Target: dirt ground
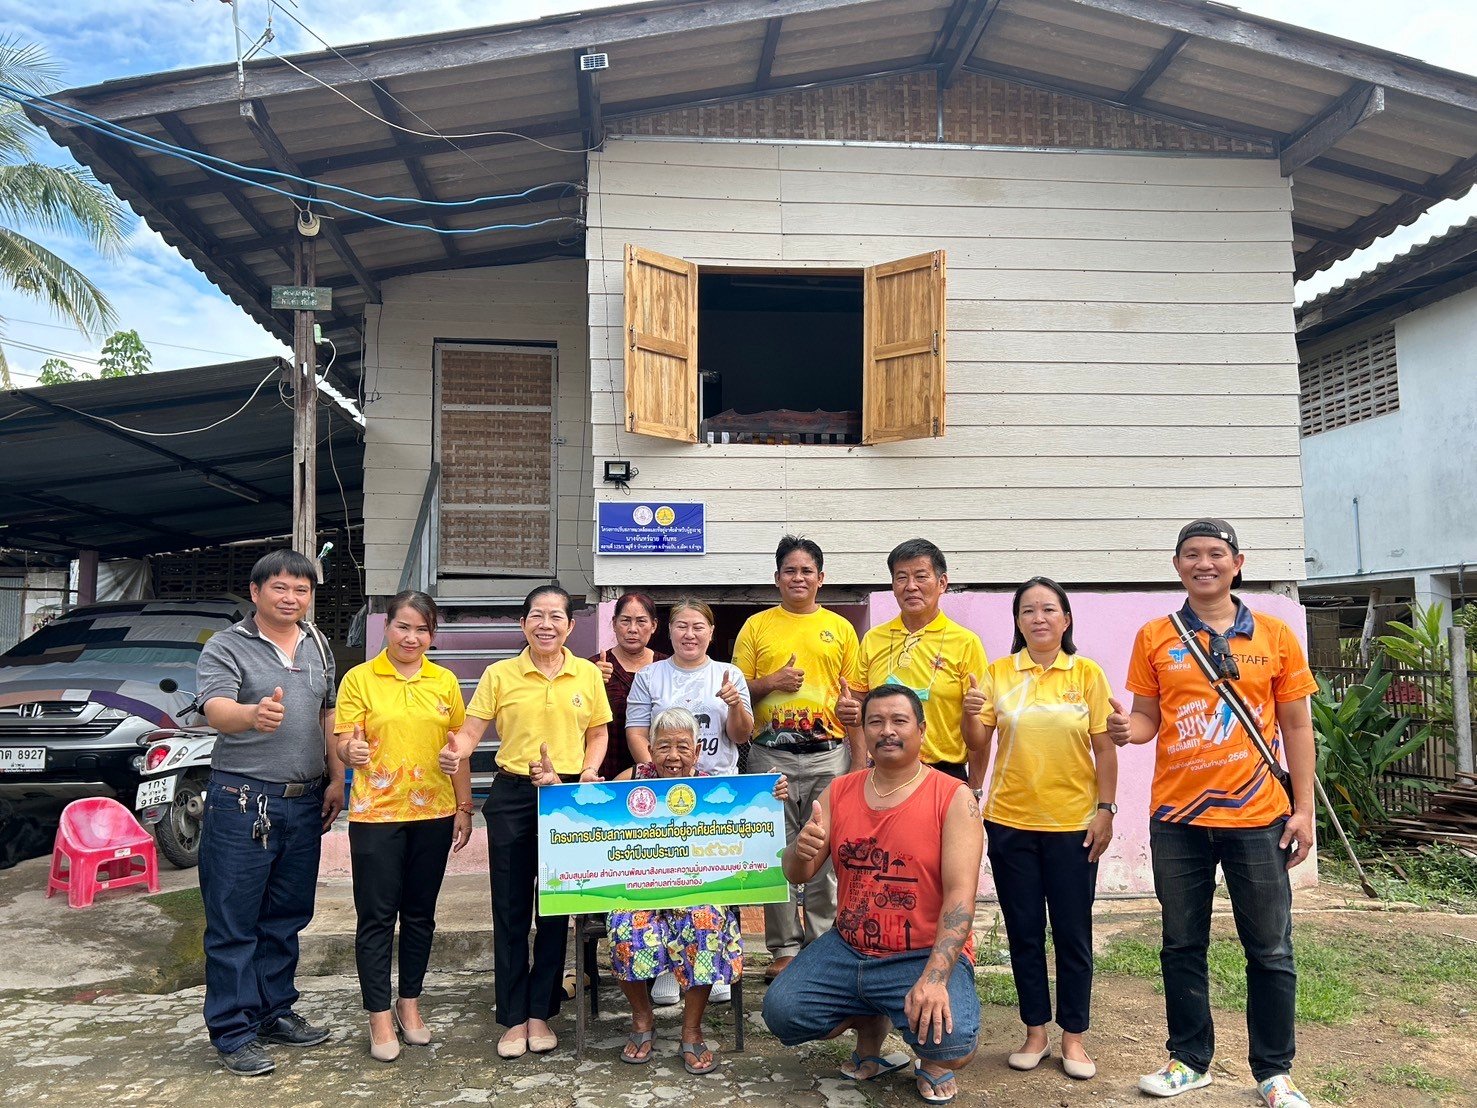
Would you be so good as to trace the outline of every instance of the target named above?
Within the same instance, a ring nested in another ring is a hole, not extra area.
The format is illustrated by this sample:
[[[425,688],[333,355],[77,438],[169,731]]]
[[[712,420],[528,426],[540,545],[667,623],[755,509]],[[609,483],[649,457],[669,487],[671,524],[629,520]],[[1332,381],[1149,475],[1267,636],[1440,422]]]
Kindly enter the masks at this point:
[[[520,1108],[659,1108],[666,1105],[856,1108],[917,1103],[912,1081],[898,1074],[862,1086],[839,1078],[836,1065],[849,1047],[826,1043],[788,1050],[766,1033],[758,1014],[763,999],[761,943],[750,961],[746,1052],[734,1055],[730,1007],[714,1007],[708,1022],[723,1064],[714,1076],[689,1078],[676,1061],[677,1009],[659,1012],[657,1059],[647,1067],[626,1066],[616,1060],[626,1024],[619,997],[608,988],[587,1058],[575,1061],[571,1019],[556,1021],[562,1045],[548,1057],[499,1062],[493,1053],[492,981],[485,969],[434,972],[422,1004],[438,1038],[431,1048],[408,1048],[393,1066],[369,1060],[356,982],[344,973],[302,978],[302,1012],[335,1028],[330,1041],[311,1050],[270,1048],[280,1068],[270,1077],[244,1080],[218,1070],[202,1028],[199,984],[180,986],[192,972],[186,963],[153,985],[136,972],[113,980],[37,979],[0,989],[0,1082],[15,1105],[234,1105],[245,1100],[257,1106],[438,1105],[492,1103]],[[1296,1076],[1316,1104],[1418,1108],[1477,1105],[1470,1075],[1477,1066],[1477,1000],[1469,980],[1417,983],[1373,970],[1355,982],[1361,1012],[1338,1024],[1302,1023]],[[1100,973],[1089,1045],[1101,1068],[1096,1081],[1070,1082],[1052,1060],[1028,1075],[1009,1071],[1004,1057],[1018,1045],[1020,1031],[1013,1005],[984,1004],[981,1055],[963,1074],[958,1105],[1077,1108],[1149,1104],[1134,1087],[1137,1075],[1163,1063],[1163,1008],[1152,979]],[[1366,957],[1395,954],[1425,935],[1456,950],[1477,942],[1477,917],[1369,907],[1355,894],[1328,887],[1297,894],[1297,935]],[[1206,1108],[1254,1105],[1242,1012],[1217,1011],[1218,1051],[1214,1085],[1179,1102]],[[1151,901],[1107,902],[1099,906],[1099,945],[1131,938],[1155,944],[1158,921]],[[149,945],[181,955],[195,939],[198,918],[168,910],[150,923]],[[10,902],[6,930],[24,924],[22,916],[74,922],[86,918],[49,902],[17,914],[18,900]],[[993,908],[981,906],[981,944],[990,944]],[[1233,934],[1229,913],[1220,905],[1215,920],[1216,935]]]

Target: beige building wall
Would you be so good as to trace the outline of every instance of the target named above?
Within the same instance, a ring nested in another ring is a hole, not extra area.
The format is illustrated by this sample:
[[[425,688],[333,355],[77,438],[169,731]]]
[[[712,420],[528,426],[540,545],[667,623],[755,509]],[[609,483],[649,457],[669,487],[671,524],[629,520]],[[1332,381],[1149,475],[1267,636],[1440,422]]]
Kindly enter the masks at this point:
[[[1237,522],[1254,581],[1295,581],[1304,576],[1296,355],[1292,309],[1291,195],[1274,159],[614,137],[591,160],[587,240],[594,472],[606,458],[630,459],[639,471],[632,497],[706,502],[709,554],[699,558],[595,557],[595,584],[735,585],[770,581],[774,543],[785,531],[807,533],[826,548],[828,582],[876,583],[885,552],[903,538],[922,533],[947,550],[956,584],[1009,584],[1038,572],[1081,583],[1138,584],[1166,579],[1168,548],[1179,525],[1198,514],[1223,515]],[[627,242],[712,266],[863,267],[942,247],[948,268],[947,432],[943,437],[875,446],[692,445],[628,433],[624,427],[622,255]]]
[[[593,493],[589,441],[588,335],[585,298],[585,262],[578,260],[556,260],[525,265],[417,275],[385,282],[382,306],[369,306],[366,318],[365,390],[367,426],[365,448],[365,535],[367,592],[375,596],[395,593],[429,471],[433,438],[433,371],[436,342],[557,343],[556,408],[559,438],[557,578],[579,597],[591,591]],[[438,595],[524,595],[527,580],[492,581],[448,578],[439,582]]]

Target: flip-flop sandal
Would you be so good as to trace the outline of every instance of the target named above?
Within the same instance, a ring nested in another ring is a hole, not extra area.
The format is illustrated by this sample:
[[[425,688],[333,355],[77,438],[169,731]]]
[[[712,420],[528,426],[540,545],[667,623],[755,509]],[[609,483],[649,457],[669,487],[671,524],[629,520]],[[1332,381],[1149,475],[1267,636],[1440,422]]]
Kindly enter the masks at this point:
[[[935,1094],[940,1086],[945,1084],[954,1079],[954,1074],[951,1070],[942,1075],[936,1076],[923,1069],[921,1063],[915,1065],[913,1073],[915,1078],[921,1078],[927,1082]],[[953,1102],[958,1092],[945,1096],[939,1095],[929,1095],[915,1085],[915,1090],[919,1098],[927,1103],[937,1105],[945,1105]]]
[[[685,1042],[681,1044],[681,1052],[684,1069],[691,1075],[702,1075],[710,1072],[718,1066],[718,1060],[716,1054],[711,1054],[709,1063],[705,1066],[699,1061],[703,1054],[710,1051],[705,1042],[700,1041],[696,1043],[689,1043]]]
[[[843,1078],[859,1082],[871,1081],[906,1067],[910,1056],[902,1051],[886,1055],[861,1056],[853,1050],[849,1061],[854,1070],[858,1070],[864,1065],[870,1063],[877,1065],[878,1069],[875,1073],[865,1077],[858,1076],[855,1072],[849,1073],[843,1068],[838,1071]]]
[[[619,1056],[621,1061],[633,1065],[643,1065],[650,1062],[654,1054],[654,1030],[638,1031],[633,1030],[628,1035],[627,1047],[637,1050],[648,1044],[652,1044],[652,1048],[643,1055],[629,1057],[623,1048]]]

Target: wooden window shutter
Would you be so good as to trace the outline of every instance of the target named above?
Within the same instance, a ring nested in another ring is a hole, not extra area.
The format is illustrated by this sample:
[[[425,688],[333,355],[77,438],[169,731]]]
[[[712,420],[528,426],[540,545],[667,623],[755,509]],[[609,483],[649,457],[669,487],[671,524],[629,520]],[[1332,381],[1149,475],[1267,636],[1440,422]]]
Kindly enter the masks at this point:
[[[689,442],[697,442],[698,402],[697,333],[698,283],[697,264],[627,244],[625,256],[625,334],[626,425],[631,432]]]
[[[866,268],[864,284],[864,360],[862,442],[866,445],[943,435],[945,428],[945,252],[941,250]]]

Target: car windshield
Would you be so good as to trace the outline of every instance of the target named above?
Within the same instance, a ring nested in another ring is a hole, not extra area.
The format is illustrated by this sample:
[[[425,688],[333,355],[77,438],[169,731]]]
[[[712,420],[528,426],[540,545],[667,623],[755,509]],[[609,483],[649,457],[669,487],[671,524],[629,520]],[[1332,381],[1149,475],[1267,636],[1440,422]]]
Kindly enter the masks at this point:
[[[197,662],[202,646],[201,642],[191,641],[199,631],[199,627],[185,627],[182,621],[171,620],[147,629],[142,621],[129,627],[99,626],[91,621],[60,620],[45,626],[0,657],[0,667],[33,666],[53,662],[130,665],[179,664],[193,665]]]

